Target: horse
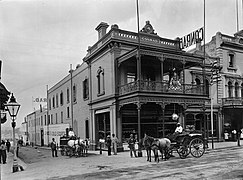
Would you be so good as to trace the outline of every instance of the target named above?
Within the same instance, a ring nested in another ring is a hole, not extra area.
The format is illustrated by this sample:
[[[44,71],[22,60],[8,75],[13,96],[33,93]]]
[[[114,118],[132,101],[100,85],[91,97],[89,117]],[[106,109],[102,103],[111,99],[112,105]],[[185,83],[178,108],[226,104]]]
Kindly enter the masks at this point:
[[[70,157],[74,155],[76,155],[76,157],[79,156],[79,157],[82,156],[86,156],[88,151],[88,145],[87,141],[79,138],[78,138],[74,140],[72,139],[71,138],[68,142],[69,150],[70,151],[69,154]]]
[[[147,161],[151,162],[151,151],[153,151],[155,159],[155,161],[159,162],[158,150],[159,151],[160,151],[162,158],[162,159],[166,160],[169,159],[169,151],[171,143],[171,141],[167,138],[163,138],[157,139],[159,138],[154,138],[145,134],[145,137],[143,139],[143,146],[145,147],[147,154]],[[164,154],[164,159],[163,157]]]
[[[79,144],[81,148],[81,155],[83,156],[87,156],[90,143],[91,142],[87,139],[83,140],[84,139],[80,139],[79,142]]]

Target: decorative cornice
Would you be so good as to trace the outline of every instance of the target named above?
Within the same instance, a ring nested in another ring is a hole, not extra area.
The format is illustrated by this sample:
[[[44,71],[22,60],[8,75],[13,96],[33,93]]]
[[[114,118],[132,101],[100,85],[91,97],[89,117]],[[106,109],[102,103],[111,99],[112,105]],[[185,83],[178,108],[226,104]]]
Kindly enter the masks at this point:
[[[192,99],[185,98],[173,98],[155,97],[137,97],[139,96],[131,98],[120,100],[118,105],[123,106],[127,104],[135,104],[137,105],[139,103],[144,104],[148,102],[153,102],[159,105],[163,106],[171,103],[175,103],[180,104],[185,108],[186,108],[191,105],[199,105],[203,104],[205,100],[201,99],[191,98]]]

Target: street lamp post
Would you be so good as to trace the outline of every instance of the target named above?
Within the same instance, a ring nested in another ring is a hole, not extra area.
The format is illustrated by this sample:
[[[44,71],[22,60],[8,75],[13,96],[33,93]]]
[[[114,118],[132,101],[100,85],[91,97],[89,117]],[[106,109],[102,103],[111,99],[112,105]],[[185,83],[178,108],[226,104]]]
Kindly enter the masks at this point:
[[[10,98],[9,103],[5,104],[5,106],[6,108],[9,113],[9,114],[12,119],[13,136],[14,149],[13,166],[13,173],[18,171],[19,168],[17,158],[16,151],[16,147],[15,130],[16,124],[15,120],[19,110],[20,106],[21,105],[17,103],[15,98],[12,93]]]

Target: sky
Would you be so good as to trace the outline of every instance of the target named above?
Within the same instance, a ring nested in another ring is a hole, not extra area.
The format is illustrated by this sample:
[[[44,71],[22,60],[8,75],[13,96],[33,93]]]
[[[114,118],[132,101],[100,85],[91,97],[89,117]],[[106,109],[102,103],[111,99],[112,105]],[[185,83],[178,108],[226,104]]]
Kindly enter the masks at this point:
[[[34,108],[38,109],[40,105],[32,100],[36,98],[45,98],[47,93],[47,85],[49,89],[67,75],[71,65],[75,68],[77,64],[81,64],[87,52],[88,46],[92,46],[98,40],[98,35],[95,29],[100,22],[105,22],[110,25],[117,24],[120,29],[137,32],[137,23],[136,0],[0,0],[0,60],[2,60],[1,81],[9,91],[13,93],[17,100],[21,105],[17,120],[17,127],[19,127],[29,113],[33,112]],[[161,37],[173,39],[177,37],[182,37],[204,26],[203,16],[203,0],[139,0],[139,26],[141,30],[147,20],[149,20],[156,32]],[[232,35],[237,31],[237,21],[236,0],[205,0],[206,4],[205,26],[206,32],[206,42],[210,41],[212,37],[218,32],[225,34]],[[239,30],[243,29],[242,8],[242,1],[238,0],[238,4]],[[10,119],[2,126],[11,126]]]

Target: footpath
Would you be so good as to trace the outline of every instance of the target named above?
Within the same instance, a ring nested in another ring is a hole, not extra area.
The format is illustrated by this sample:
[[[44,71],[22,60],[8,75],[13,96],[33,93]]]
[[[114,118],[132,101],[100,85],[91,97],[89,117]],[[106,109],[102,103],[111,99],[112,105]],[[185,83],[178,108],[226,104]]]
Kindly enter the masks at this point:
[[[57,179],[60,177],[66,177],[70,175],[80,174],[93,173],[99,171],[103,171],[121,168],[134,167],[143,166],[149,164],[146,160],[146,155],[144,150],[143,153],[143,157],[137,158],[131,158],[128,151],[118,153],[117,155],[108,156],[107,151],[103,151],[101,155],[99,151],[89,151],[88,157],[78,157],[80,158],[73,157],[61,156],[59,153],[57,158],[52,158],[50,149],[48,152],[45,148],[47,154],[42,161],[38,162],[28,163],[23,162],[22,160],[18,158],[18,164],[24,168],[24,171],[15,172],[15,173],[12,172],[13,160],[13,154],[8,152],[7,164],[1,164],[1,180],[26,180]],[[221,149],[230,148],[243,148],[243,140],[241,140],[239,147],[237,142],[214,142],[214,149],[212,149],[212,142],[208,143],[209,146],[206,151],[217,151]],[[33,148],[36,152],[41,151],[41,148]]]

